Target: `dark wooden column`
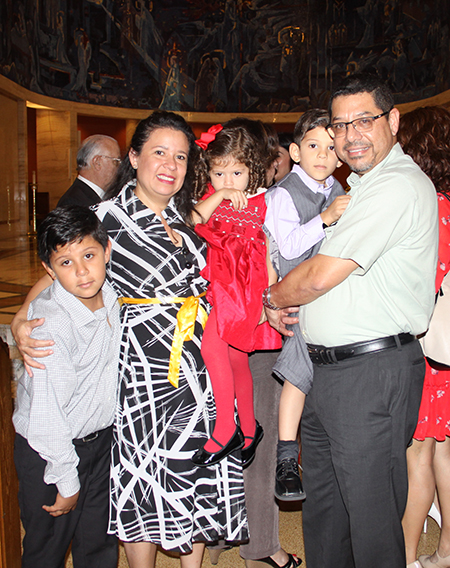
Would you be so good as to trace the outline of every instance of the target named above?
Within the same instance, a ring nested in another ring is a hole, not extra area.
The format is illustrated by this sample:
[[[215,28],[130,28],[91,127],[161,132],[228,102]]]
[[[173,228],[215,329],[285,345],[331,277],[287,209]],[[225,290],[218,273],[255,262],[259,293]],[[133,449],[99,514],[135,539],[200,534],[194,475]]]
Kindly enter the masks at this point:
[[[20,568],[21,560],[21,545],[19,511],[17,494],[18,490],[18,483],[13,458],[14,432],[12,421],[13,402],[11,388],[12,371],[8,345],[0,339],[0,463],[0,568]]]

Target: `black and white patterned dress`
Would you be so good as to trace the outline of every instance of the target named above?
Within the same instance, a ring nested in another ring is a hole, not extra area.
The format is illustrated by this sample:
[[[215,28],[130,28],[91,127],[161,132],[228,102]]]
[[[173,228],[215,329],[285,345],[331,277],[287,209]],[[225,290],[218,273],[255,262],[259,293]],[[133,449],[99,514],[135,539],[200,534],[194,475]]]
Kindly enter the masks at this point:
[[[235,542],[248,539],[241,461],[233,456],[210,468],[196,468],[189,459],[209,437],[215,416],[215,408],[209,379],[200,353],[202,326],[197,316],[194,338],[183,343],[178,389],[168,382],[169,359],[179,304],[158,304],[124,304],[121,309],[122,334],[119,371],[119,387],[112,456],[111,484],[112,499],[109,531],[128,542],[149,541],[169,550],[190,551],[193,542],[210,542],[221,538]],[[183,225],[172,201],[163,213],[166,220],[183,238],[183,247],[176,247],[169,238],[159,218],[136,197],[131,183],[114,200],[101,203],[97,209],[97,214],[106,227],[113,244],[109,272],[112,282],[119,296],[131,298],[163,298],[197,296],[206,290],[206,283],[198,272],[205,266],[205,244],[189,229]],[[208,310],[207,301],[203,298],[199,302]]]

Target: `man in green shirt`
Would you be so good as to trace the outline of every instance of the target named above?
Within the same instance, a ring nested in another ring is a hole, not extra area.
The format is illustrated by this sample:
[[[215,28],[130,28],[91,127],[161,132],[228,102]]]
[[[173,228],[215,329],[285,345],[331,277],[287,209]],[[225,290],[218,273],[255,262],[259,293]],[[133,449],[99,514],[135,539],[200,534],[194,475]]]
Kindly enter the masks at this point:
[[[303,479],[307,497],[303,509],[307,568],[404,568],[406,563],[401,520],[407,500],[406,448],[414,432],[420,401],[425,368],[421,348],[415,337],[427,329],[434,303],[434,286],[438,239],[436,194],[432,183],[395,141],[400,117],[388,87],[372,75],[355,75],[347,78],[331,97],[329,134],[334,139],[336,154],[353,169],[348,179],[352,199],[338,223],[326,230],[326,237],[318,255],[300,265],[265,293],[268,318],[280,330],[280,313],[277,308],[300,305],[300,323],[314,366],[314,381],[302,416]]]

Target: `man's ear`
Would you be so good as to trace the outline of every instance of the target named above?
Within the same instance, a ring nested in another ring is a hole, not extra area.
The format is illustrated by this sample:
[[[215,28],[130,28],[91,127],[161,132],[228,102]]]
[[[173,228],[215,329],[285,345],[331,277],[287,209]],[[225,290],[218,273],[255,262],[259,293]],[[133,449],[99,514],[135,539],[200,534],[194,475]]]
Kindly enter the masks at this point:
[[[91,161],[91,166],[97,171],[101,169],[102,165],[102,157],[99,155],[97,155],[93,157]]]
[[[57,279],[56,278],[56,275],[52,268],[43,261],[41,261],[44,268],[53,280]]]
[[[299,146],[295,143],[294,142],[290,144],[289,149],[289,154],[291,158],[294,162],[298,164],[300,162],[300,158],[301,154]]]
[[[400,113],[398,109],[394,108],[390,111],[389,116],[389,123],[392,135],[395,136],[397,135],[399,128],[400,117]]]

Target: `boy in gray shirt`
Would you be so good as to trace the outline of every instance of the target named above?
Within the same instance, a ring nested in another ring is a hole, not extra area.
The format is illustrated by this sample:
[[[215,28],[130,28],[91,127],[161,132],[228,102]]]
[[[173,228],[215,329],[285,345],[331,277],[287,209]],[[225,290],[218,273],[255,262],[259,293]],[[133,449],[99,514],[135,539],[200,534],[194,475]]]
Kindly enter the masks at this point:
[[[29,319],[45,317],[44,324],[33,330],[33,337],[54,340],[53,353],[45,359],[45,369],[35,369],[32,379],[25,371],[18,384],[16,408],[13,417],[16,432],[15,460],[19,481],[19,502],[24,530],[22,568],[61,568],[71,542],[75,568],[115,568],[117,564],[117,538],[107,534],[109,507],[109,469],[113,419],[115,410],[119,345],[119,309],[116,294],[105,279],[111,248],[106,231],[93,211],[78,206],[56,208],[46,217],[38,231],[38,252],[44,266],[54,283],[44,290],[31,302],[28,312]]]

